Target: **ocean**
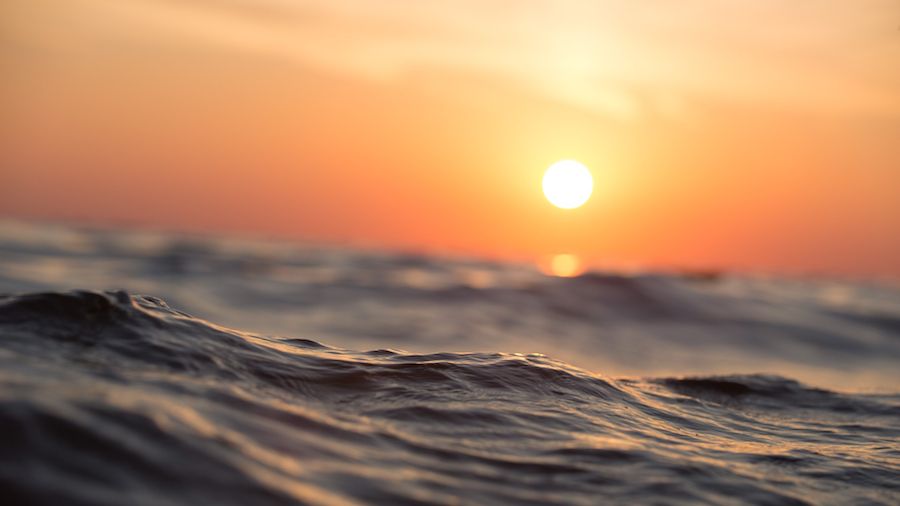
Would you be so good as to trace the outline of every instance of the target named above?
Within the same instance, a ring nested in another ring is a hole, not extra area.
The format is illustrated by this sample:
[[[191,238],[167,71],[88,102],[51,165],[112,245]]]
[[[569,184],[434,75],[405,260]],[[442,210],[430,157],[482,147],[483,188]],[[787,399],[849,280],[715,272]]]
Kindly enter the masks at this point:
[[[532,265],[413,253],[238,238],[90,228],[0,221],[0,488],[6,504],[196,505],[200,504],[899,504],[900,496],[900,286],[886,282],[731,273],[589,272],[573,278],[549,277]]]

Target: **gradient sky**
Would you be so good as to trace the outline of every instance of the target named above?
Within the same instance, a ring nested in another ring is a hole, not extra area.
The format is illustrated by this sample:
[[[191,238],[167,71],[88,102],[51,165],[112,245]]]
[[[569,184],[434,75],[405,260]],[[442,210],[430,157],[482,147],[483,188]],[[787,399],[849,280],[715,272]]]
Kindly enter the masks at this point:
[[[705,268],[900,276],[900,4],[896,0],[632,1],[536,1],[174,0],[4,0],[0,14],[0,216],[261,234],[528,260],[571,251],[593,265]],[[565,157],[582,161],[595,173],[595,194],[582,209],[554,209],[542,196],[539,179],[548,165]]]

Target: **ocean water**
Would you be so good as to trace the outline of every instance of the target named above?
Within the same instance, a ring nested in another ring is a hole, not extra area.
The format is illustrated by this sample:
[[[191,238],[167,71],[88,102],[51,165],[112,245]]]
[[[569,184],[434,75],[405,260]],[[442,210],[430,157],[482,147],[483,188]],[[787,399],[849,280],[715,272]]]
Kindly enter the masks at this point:
[[[574,278],[549,278],[531,266],[336,247],[0,222],[0,341],[0,491],[8,504],[681,504],[899,504],[900,493],[900,287],[886,283],[752,276],[593,272]]]

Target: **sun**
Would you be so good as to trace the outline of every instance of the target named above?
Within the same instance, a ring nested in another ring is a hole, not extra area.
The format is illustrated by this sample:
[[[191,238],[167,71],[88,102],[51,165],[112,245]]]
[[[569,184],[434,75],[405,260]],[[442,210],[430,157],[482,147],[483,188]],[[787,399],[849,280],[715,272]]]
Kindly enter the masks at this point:
[[[593,188],[593,179],[589,170],[582,164],[574,160],[563,160],[555,163],[548,168],[544,175],[542,183],[543,191],[546,197],[554,206],[565,209],[573,209],[582,206],[591,196]]]

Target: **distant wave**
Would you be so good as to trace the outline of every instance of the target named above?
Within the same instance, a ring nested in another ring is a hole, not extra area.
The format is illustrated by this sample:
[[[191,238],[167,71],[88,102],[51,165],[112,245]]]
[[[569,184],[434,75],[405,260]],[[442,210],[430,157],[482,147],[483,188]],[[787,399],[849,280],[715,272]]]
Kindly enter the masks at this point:
[[[347,349],[400,348],[421,353],[491,351],[548,353],[567,363],[616,376],[649,376],[775,373],[836,390],[896,392],[900,377],[900,285],[846,280],[745,275],[727,272],[667,273],[588,272],[573,278],[548,277],[531,265],[419,254],[211,236],[195,236],[121,229],[95,229],[0,220],[0,293],[63,291],[77,288],[114,289],[158,295],[176,307],[223,325],[277,335],[304,335]]]
[[[0,296],[0,485],[9,504],[323,504],[362,503],[581,504],[612,503],[897,504],[900,499],[900,395],[847,394],[815,388],[779,376],[735,375],[684,378],[620,379],[602,376],[540,355],[497,353],[410,353],[386,349],[363,352],[333,348],[311,340],[263,336],[220,327],[169,307],[160,299],[115,292],[74,291]]]

